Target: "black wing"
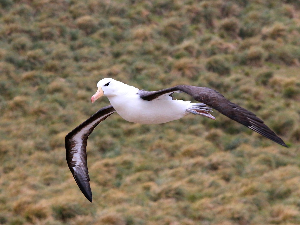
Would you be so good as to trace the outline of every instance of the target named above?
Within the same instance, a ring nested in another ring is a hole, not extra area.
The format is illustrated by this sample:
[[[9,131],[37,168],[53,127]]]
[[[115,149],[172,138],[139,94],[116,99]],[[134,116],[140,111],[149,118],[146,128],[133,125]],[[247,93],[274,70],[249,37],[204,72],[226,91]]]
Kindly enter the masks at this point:
[[[243,108],[238,105],[233,103],[226,99],[223,95],[216,91],[212,89],[205,87],[201,87],[185,85],[181,85],[173,87],[154,92],[141,92],[140,96],[142,99],[150,101],[155,99],[162,95],[179,91],[184,92],[190,95],[197,101],[204,103],[212,108],[217,110],[224,115],[235,121],[240,123],[271,140],[285,147],[287,147],[283,140],[274,133],[269,127],[265,125],[263,121],[260,119],[253,113]]]
[[[73,130],[65,137],[66,158],[70,171],[71,171],[76,182],[82,192],[89,201],[92,202],[92,194],[89,181],[90,181],[87,164],[87,158],[86,149],[88,136],[89,136],[97,125],[104,120],[109,116],[115,112],[115,110],[112,106],[108,106],[101,109],[96,113]]]

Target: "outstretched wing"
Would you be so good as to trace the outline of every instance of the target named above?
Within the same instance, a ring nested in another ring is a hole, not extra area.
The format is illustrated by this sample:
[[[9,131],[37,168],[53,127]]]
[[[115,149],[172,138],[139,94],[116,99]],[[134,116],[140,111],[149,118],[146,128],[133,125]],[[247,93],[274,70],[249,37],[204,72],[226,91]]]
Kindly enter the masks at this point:
[[[65,138],[66,158],[70,171],[71,171],[76,182],[82,192],[89,201],[92,202],[92,194],[89,182],[90,180],[88,172],[87,162],[87,158],[86,149],[88,136],[89,136],[97,125],[104,120],[109,116],[115,112],[115,110],[111,105],[101,109],[69,133]]]
[[[174,87],[154,92],[141,92],[140,97],[145,100],[151,101],[159,97],[159,96],[178,91],[184,92],[192,96],[195,100],[203,103],[209,106],[214,109],[218,110],[219,112],[233,120],[242,124],[265,137],[285,147],[287,147],[283,140],[274,133],[269,127],[265,125],[263,121],[260,119],[253,113],[243,108],[238,105],[233,103],[226,99],[223,95],[216,91],[212,89],[205,87],[201,87],[185,85],[180,85]]]

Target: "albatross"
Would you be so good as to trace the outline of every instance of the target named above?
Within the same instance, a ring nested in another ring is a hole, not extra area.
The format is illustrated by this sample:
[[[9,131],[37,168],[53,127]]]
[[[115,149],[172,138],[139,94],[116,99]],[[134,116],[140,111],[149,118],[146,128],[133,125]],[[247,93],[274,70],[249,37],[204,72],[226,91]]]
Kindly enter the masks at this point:
[[[180,85],[173,87],[156,91],[145,91],[110,78],[104,78],[97,83],[98,90],[91,98],[92,103],[104,95],[109,99],[111,105],[102,108],[89,118],[65,136],[66,159],[68,166],[78,186],[87,199],[92,203],[92,194],[89,181],[90,181],[87,164],[87,152],[86,154],[87,139],[97,125],[115,112],[116,112],[124,119],[130,122],[144,124],[158,124],[165,123],[182,118],[188,114],[202,115],[211,119],[216,119],[211,113],[213,108],[233,120],[247,127],[265,137],[285,147],[287,147],[283,140],[279,137],[259,118],[253,113],[229,101],[221,94],[215,90],[206,87],[202,87],[186,85]],[[174,100],[171,95],[175,92],[182,92],[187,94],[200,103],[191,103],[190,101]]]

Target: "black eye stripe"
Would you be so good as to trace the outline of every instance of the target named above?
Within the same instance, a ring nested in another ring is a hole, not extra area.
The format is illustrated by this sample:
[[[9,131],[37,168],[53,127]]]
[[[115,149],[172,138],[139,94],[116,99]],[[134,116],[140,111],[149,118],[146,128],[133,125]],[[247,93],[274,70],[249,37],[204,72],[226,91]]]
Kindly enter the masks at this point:
[[[104,85],[105,86],[107,86],[111,83],[109,82]]]

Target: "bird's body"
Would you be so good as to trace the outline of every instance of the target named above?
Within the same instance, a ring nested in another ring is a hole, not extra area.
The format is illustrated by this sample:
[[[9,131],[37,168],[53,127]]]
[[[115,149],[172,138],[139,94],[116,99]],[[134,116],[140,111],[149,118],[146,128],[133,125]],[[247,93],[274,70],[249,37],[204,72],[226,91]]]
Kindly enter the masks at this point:
[[[194,103],[189,102],[191,101],[175,100],[168,94],[162,95],[155,99],[151,101],[147,101],[143,100],[140,96],[141,93],[149,93],[146,91],[140,90],[137,88],[123,83],[118,81],[113,80],[114,84],[110,83],[110,78],[106,78],[97,84],[102,87],[105,96],[107,96],[111,104],[120,116],[127,121],[135,123],[146,124],[157,124],[166,123],[171,121],[180,119],[189,113],[188,110],[198,105],[202,106],[205,104]],[[107,85],[108,81],[110,84],[108,86],[104,86],[105,82]],[[206,114],[211,118],[214,119],[210,114]]]
[[[144,124],[157,124],[166,123],[171,121],[180,119],[187,114],[186,110],[189,106],[191,102],[179,100],[172,100],[163,99],[151,101],[145,101],[139,98],[137,94],[134,95],[124,96],[124,102],[117,97],[113,97],[109,98],[111,104],[119,115],[124,119],[130,122]]]
[[[73,130],[67,135],[65,141],[67,162],[76,182],[83,193],[92,202],[92,193],[90,188],[87,164],[86,146],[88,137],[97,125],[115,112],[117,112],[121,117],[130,122],[145,124],[157,124],[164,123],[179,119],[190,113],[205,116],[211,119],[216,119],[210,114],[211,108],[215,109],[224,115],[269,139],[283,146],[287,147],[283,140],[279,137],[260,119],[253,113],[231,102],[218,92],[210,88],[185,85],[181,85],[157,91],[145,91],[110,78],[104,78],[97,83],[98,91],[91,97],[92,103],[104,94],[109,100],[111,105],[101,109],[96,113]],[[188,101],[174,100],[171,95],[175,92],[183,92],[192,96],[198,103],[192,103]]]

